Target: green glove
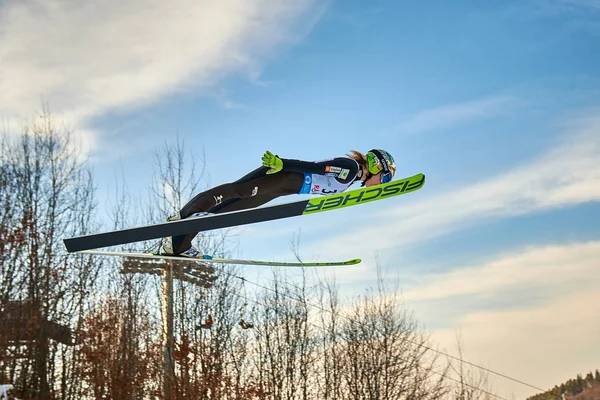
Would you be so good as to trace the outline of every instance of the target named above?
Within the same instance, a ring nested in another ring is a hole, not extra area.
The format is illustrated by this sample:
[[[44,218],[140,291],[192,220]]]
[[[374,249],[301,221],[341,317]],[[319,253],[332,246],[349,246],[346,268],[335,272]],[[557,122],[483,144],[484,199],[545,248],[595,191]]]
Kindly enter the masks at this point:
[[[276,173],[282,170],[283,166],[283,162],[278,156],[274,155],[269,151],[266,151],[262,158],[262,165],[271,168],[265,173],[270,174]]]

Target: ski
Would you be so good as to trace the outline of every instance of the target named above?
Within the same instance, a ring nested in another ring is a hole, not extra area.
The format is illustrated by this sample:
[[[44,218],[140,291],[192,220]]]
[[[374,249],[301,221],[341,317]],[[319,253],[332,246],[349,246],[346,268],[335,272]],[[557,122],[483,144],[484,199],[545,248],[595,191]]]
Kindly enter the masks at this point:
[[[265,261],[237,259],[232,259],[216,257],[205,255],[197,257],[188,257],[150,253],[130,252],[108,251],[88,250],[84,250],[77,253],[98,255],[115,256],[137,258],[162,259],[182,261],[189,261],[198,262],[202,264],[209,263],[234,264],[243,265],[268,266],[289,267],[316,267],[343,266],[354,265],[360,263],[362,259],[355,259],[344,261],[322,262],[287,262]]]
[[[392,197],[412,192],[421,188],[425,182],[425,174],[418,174],[413,176],[379,185],[357,189],[341,193],[276,205],[209,215],[201,218],[190,218],[134,228],[120,230],[64,239],[64,243],[68,252],[74,252],[166,237],[243,225],[297,216],[313,214],[347,207]]]

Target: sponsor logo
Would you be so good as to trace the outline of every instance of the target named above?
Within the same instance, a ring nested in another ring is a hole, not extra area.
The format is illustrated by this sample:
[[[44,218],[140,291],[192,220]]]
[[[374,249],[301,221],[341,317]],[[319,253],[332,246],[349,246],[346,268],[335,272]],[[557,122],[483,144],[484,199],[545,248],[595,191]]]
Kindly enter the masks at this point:
[[[251,196],[252,197],[256,196],[258,192],[258,186],[255,186],[252,191]]]
[[[343,169],[343,168],[327,166],[325,169],[326,173],[323,175],[328,176],[339,177],[340,179],[344,179],[348,177],[349,173],[349,169]]]
[[[221,204],[221,203],[223,199],[223,195],[219,195],[217,196],[213,196],[213,197],[215,201],[215,205],[217,205]]]
[[[368,188],[352,191],[345,194],[327,196],[327,197],[321,200],[310,200],[305,207],[304,214],[309,213],[323,211],[367,202],[408,192],[419,189],[424,183],[425,179],[424,175],[419,175],[415,177],[397,181],[382,185],[379,185]]]

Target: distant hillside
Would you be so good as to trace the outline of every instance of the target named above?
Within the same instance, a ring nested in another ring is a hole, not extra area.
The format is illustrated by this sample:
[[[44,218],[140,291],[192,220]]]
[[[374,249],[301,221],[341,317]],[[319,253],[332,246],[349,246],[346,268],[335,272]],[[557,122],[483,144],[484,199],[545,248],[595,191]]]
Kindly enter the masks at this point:
[[[574,400],[600,400],[600,383],[596,383],[593,388],[590,388],[583,391],[583,392],[576,395],[572,397],[566,397],[566,398]]]
[[[527,400],[559,400],[564,398],[566,400],[600,400],[600,373],[597,369],[594,374],[590,371],[584,379],[582,375],[577,375],[576,379],[570,379],[566,382],[548,391],[528,398]]]

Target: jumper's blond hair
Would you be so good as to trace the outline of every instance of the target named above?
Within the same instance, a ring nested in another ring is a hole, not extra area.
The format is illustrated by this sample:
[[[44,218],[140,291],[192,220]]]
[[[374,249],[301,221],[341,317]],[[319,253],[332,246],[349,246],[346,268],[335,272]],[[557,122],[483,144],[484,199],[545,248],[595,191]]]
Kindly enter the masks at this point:
[[[367,165],[367,159],[365,155],[355,150],[351,150],[349,154],[347,154],[348,157],[358,162],[361,167],[363,166],[366,167]]]

